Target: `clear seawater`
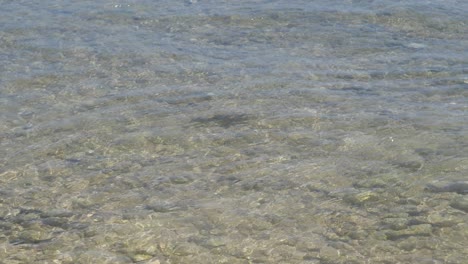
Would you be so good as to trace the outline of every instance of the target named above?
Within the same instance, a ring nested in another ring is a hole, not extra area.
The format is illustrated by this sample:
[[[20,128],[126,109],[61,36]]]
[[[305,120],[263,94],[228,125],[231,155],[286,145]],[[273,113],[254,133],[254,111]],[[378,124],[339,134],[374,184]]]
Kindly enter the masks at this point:
[[[361,0],[331,1],[280,0],[90,1],[42,1],[2,0],[0,6],[0,263],[435,263],[466,263],[468,252],[468,2],[464,0],[428,1]]]

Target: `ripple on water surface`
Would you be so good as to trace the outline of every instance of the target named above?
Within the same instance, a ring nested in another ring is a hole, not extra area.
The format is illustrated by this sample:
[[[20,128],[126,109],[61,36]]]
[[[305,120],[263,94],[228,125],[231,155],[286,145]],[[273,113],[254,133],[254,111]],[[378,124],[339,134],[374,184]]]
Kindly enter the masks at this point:
[[[349,4],[319,1],[214,3],[210,1],[160,1],[157,6],[151,1],[127,4],[83,2],[66,5],[5,3],[0,21],[5,21],[0,39],[0,68],[0,240],[3,246],[0,257],[6,263],[420,263],[464,263],[468,252],[466,177],[468,171],[466,112],[467,108],[466,35],[465,5],[452,0],[429,7],[413,1],[396,4],[385,1]]]

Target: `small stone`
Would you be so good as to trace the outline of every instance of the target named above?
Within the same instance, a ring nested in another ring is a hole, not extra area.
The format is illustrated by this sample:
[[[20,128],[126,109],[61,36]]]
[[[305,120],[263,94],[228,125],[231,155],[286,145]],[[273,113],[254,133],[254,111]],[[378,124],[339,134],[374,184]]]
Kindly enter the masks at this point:
[[[419,225],[415,225],[403,230],[394,231],[390,231],[386,233],[387,238],[391,240],[396,240],[402,238],[413,236],[430,236],[432,232],[432,226],[429,224],[421,224]]]
[[[67,227],[68,221],[66,218],[54,217],[48,217],[50,218],[43,219],[42,222],[43,224],[55,227],[59,227],[64,229]]]
[[[414,238],[415,237],[411,237],[407,239],[399,243],[398,242],[398,247],[403,250],[407,251],[411,251],[417,248],[417,243],[418,245],[419,240]]]
[[[415,42],[407,44],[406,45],[407,47],[415,49],[422,49],[426,47],[426,45],[421,43],[413,43]]]
[[[450,204],[450,206],[454,208],[465,212],[468,213],[468,197],[458,197],[460,198],[455,198]]]
[[[184,243],[176,246],[174,250],[174,255],[180,256],[184,256],[195,255],[198,253],[198,249],[196,245],[192,243]]]
[[[209,248],[214,248],[219,247],[227,245],[226,244],[225,240],[219,237],[212,237],[205,241],[204,246],[208,247]]]
[[[378,196],[375,192],[369,191],[366,191],[362,192],[349,194],[344,196],[344,200],[352,204],[356,204],[357,205],[362,204],[365,202],[378,200]]]
[[[460,223],[464,221],[460,219],[458,219],[452,215],[446,214],[443,215],[437,212],[435,212],[428,215],[427,219],[431,225],[441,227],[450,227]]]
[[[388,228],[394,230],[402,230],[408,227],[408,222],[407,218],[386,218],[382,220],[382,224],[383,224]]]
[[[379,232],[375,232],[373,235],[373,238],[377,240],[387,240],[388,237],[387,236],[384,231],[377,231]]]
[[[440,192],[454,192],[460,194],[468,194],[468,181],[434,181],[426,185],[426,190],[433,192],[439,193]]]
[[[385,180],[381,178],[373,178],[369,179],[366,179],[358,182],[353,185],[357,188],[369,188],[367,189],[376,188],[384,188],[390,184],[386,182],[385,181]]]
[[[253,250],[253,251],[248,258],[251,262],[256,263],[268,263],[270,254],[265,250],[261,249],[255,249],[257,250]]]
[[[43,212],[41,215],[42,218],[53,217],[69,217],[73,216],[73,212],[71,211],[60,209],[51,209],[53,210]]]
[[[153,256],[146,254],[135,254],[130,256],[131,258],[134,262],[138,262],[148,260],[152,258]]]
[[[162,202],[154,202],[156,203],[151,203],[147,205],[146,204],[146,209],[151,210],[152,210],[155,212],[163,213],[181,210],[183,209],[182,207],[174,203]]]
[[[356,230],[358,231],[354,231],[350,232],[348,236],[352,239],[357,240],[362,240],[368,237],[368,232],[367,232],[363,230]]]
[[[193,181],[193,178],[189,175],[182,175],[178,176],[174,176],[170,178],[171,183],[176,184],[185,184],[189,183]]]
[[[320,260],[327,262],[330,261],[337,261],[340,257],[340,252],[336,249],[332,247],[327,246],[320,249],[320,254],[319,256]]]
[[[10,209],[6,207],[2,206],[0,206],[0,218],[3,219],[10,215],[11,213],[10,214]]]
[[[37,243],[41,241],[49,239],[48,233],[42,230],[26,230],[20,233],[18,238],[20,243]]]

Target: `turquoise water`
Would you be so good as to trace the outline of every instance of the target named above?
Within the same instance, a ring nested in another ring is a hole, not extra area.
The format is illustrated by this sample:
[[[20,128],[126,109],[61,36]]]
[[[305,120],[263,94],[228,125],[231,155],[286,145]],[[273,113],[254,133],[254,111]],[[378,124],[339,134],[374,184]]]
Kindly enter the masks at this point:
[[[0,263],[464,263],[468,255],[467,199],[468,145],[468,36],[465,1],[291,1],[189,1],[101,1],[57,2],[3,1],[0,11]]]

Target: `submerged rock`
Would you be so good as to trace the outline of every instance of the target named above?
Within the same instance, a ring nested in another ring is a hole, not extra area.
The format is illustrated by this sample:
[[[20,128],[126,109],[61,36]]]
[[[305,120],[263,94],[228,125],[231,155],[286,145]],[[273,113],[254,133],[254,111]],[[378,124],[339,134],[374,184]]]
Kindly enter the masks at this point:
[[[464,197],[459,198],[455,199],[450,203],[450,206],[454,208],[468,213],[468,198]]]
[[[237,125],[246,123],[249,119],[250,117],[246,114],[217,114],[215,115],[207,118],[201,117],[192,119],[192,122],[195,122],[201,124],[208,124],[213,123],[224,128],[229,128],[229,127]]]
[[[19,233],[19,234],[18,238],[12,241],[12,244],[33,244],[49,240],[52,238],[52,234],[49,230],[42,228],[36,230],[32,229],[25,230]]]
[[[435,181],[428,184],[427,183],[426,190],[437,193],[440,192],[454,192],[460,194],[468,194],[468,181]]]
[[[363,204],[364,202],[371,201],[377,201],[379,198],[377,193],[370,191],[363,191],[365,192],[360,192],[356,193],[348,194],[344,196],[344,200],[352,204],[357,205]]]
[[[402,230],[394,231],[394,230],[386,232],[386,234],[387,238],[391,240],[395,240],[407,237],[416,236],[430,236],[432,232],[432,226],[429,224],[422,224],[418,225],[414,225]]]

